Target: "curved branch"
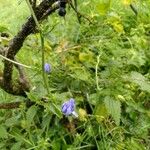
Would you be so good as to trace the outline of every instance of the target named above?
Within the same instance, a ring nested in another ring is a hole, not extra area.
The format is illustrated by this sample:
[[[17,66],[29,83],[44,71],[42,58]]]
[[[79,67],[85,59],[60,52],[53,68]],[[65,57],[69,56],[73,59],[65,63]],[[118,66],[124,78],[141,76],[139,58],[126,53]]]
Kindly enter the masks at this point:
[[[33,33],[36,29],[36,25],[32,16],[27,20],[27,21],[22,27],[22,28],[12,40],[11,40],[8,48],[6,57],[9,59],[14,60],[16,55],[23,45],[24,42],[27,36]],[[4,61],[3,79],[3,80],[1,84],[1,87],[7,92],[15,95],[19,95],[24,96],[26,95],[24,90],[26,89],[18,87],[14,86],[12,80],[13,67],[13,63],[9,61],[5,60]],[[37,20],[41,22],[44,19],[49,15],[55,11],[58,7],[52,7],[52,5],[57,1],[55,0],[43,0],[35,9],[35,13]],[[48,10],[48,14],[47,12]]]
[[[77,6],[76,5],[78,4],[75,2],[75,6],[72,3],[69,3],[71,7],[75,12],[77,14],[77,16],[79,23],[81,23],[81,20],[80,19],[81,19],[81,17],[82,17],[87,20],[90,24],[92,24],[92,21],[86,16],[84,14],[82,14],[77,10],[77,8],[76,8]],[[76,1],[76,0],[75,0]]]

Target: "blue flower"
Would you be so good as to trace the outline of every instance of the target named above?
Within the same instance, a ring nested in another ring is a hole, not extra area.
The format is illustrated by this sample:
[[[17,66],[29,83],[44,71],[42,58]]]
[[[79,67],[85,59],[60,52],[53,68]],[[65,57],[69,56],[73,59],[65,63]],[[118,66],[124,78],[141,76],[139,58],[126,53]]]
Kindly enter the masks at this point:
[[[46,73],[50,73],[51,71],[51,65],[47,63],[46,62],[44,66],[44,70]]]
[[[71,115],[75,115],[73,116],[78,117],[78,115],[75,111],[75,101],[72,97],[70,100],[64,103],[63,102],[62,109],[62,113],[67,116]]]

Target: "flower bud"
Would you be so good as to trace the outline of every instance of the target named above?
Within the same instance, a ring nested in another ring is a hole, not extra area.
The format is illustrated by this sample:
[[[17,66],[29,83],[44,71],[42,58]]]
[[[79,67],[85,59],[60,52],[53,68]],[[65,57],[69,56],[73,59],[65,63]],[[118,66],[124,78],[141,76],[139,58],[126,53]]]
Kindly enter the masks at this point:
[[[47,63],[45,63],[44,67],[44,71],[49,74],[51,71],[51,65]]]

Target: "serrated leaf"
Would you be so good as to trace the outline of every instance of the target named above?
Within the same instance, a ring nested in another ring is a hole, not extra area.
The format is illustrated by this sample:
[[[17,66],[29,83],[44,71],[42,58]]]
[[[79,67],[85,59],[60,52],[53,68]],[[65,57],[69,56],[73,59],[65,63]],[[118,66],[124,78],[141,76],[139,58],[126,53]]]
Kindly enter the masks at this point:
[[[2,125],[0,125],[0,138],[7,138],[7,132],[4,126]]]
[[[48,115],[46,116],[44,116],[42,120],[42,125],[41,123],[43,131],[45,130],[45,128],[49,126],[50,120],[50,116]]]
[[[150,93],[150,82],[141,74],[137,72],[133,71],[132,73],[131,71],[131,81],[139,85],[141,89]]]
[[[12,117],[10,118],[5,121],[5,125],[9,127],[11,127],[17,123],[18,123],[18,121],[17,117]]]
[[[37,101],[38,100],[38,96],[36,92],[36,94],[33,92],[26,92],[28,98],[32,100],[33,101]]]
[[[106,96],[104,100],[105,105],[108,112],[112,117],[114,120],[117,126],[118,125],[120,124],[121,112],[121,105],[120,101],[117,101],[112,98],[108,96]]]
[[[37,107],[35,106],[31,106],[28,110],[26,114],[26,117],[28,124],[32,124],[31,123],[33,120],[37,112]]]
[[[62,115],[61,111],[58,106],[53,103],[51,103],[50,107],[50,111],[54,113],[59,119],[60,117],[61,119]]]
[[[143,75],[137,72],[133,71],[131,73],[131,77],[134,81],[138,83],[139,81],[144,82],[146,79]]]

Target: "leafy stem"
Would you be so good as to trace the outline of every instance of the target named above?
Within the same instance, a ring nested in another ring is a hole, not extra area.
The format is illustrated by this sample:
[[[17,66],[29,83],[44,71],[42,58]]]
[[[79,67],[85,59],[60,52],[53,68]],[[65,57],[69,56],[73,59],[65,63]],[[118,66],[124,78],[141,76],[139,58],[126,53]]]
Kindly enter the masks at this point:
[[[34,20],[40,34],[41,45],[42,57],[42,61],[41,59],[42,63],[42,75],[45,87],[46,87],[47,93],[49,96],[49,90],[48,85],[45,74],[44,69],[45,60],[45,56],[44,49],[45,51],[44,42],[44,37],[41,27],[40,29],[40,25],[35,14],[33,9],[29,1],[30,0],[26,0],[26,2],[29,8]]]

